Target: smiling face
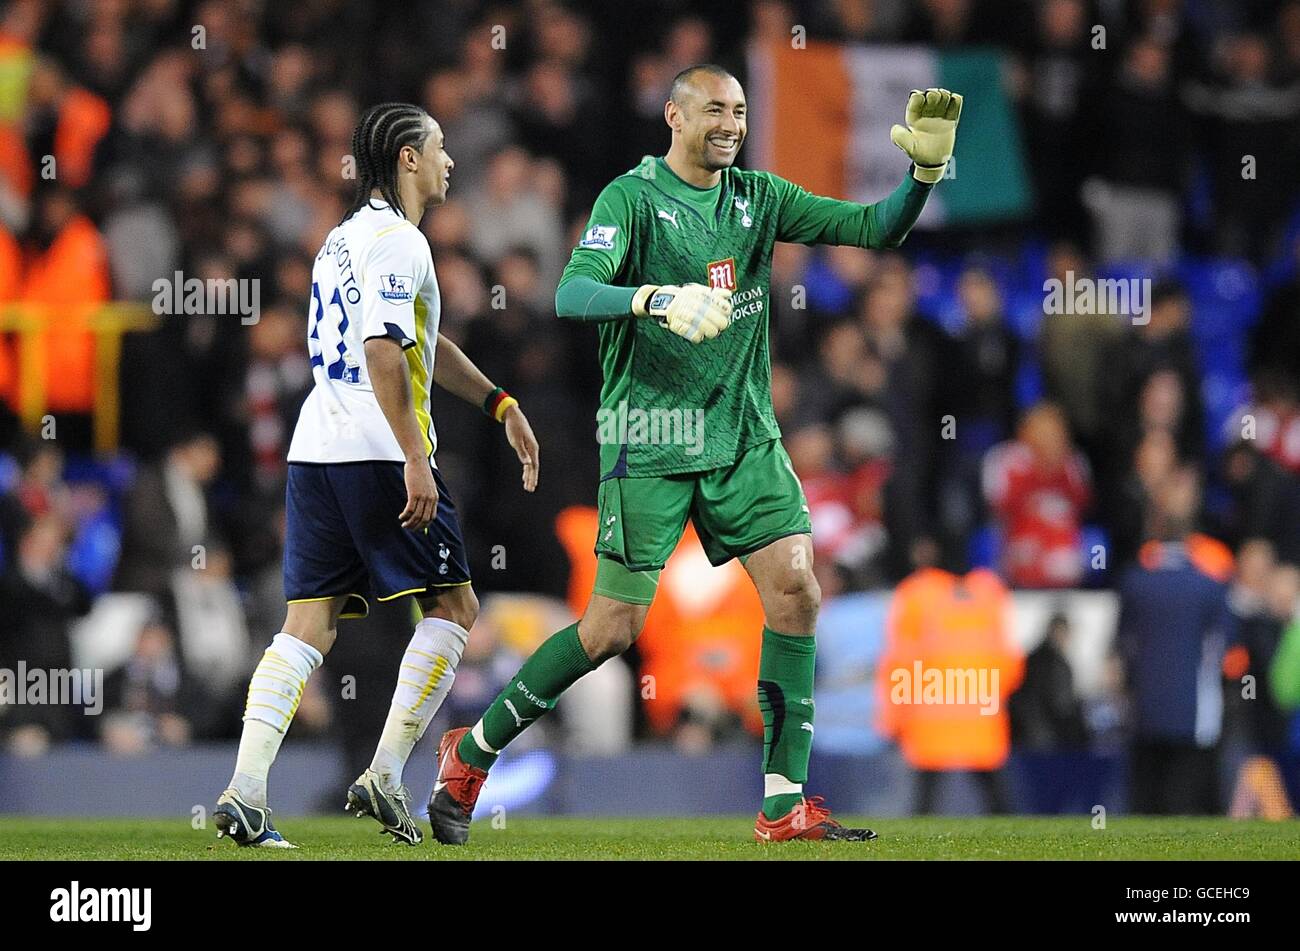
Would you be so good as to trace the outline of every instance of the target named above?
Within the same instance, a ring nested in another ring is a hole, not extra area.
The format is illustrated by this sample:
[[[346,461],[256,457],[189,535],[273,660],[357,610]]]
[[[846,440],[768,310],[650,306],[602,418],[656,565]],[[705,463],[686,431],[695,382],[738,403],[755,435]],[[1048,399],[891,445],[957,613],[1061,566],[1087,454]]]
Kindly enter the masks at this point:
[[[714,173],[733,165],[747,132],[747,108],[743,90],[736,78],[700,70],[694,73],[682,83],[665,107],[665,119],[673,131],[674,146],[691,165],[707,173]]]
[[[429,118],[429,131],[424,140],[423,148],[418,151],[412,146],[402,147],[400,159],[402,168],[413,176],[419,195],[424,199],[423,205],[440,205],[446,201],[450,176],[455,164],[445,149],[445,138],[439,123]]]

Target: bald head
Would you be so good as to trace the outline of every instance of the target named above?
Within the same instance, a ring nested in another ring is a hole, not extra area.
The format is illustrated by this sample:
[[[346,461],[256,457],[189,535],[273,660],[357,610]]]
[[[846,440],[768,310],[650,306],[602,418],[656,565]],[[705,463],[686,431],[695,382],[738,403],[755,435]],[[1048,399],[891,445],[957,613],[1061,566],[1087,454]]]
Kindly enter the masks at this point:
[[[719,80],[729,80],[736,82],[735,77],[722,67],[714,64],[697,64],[682,70],[674,77],[671,87],[669,99],[681,105],[693,96],[698,97],[701,93],[699,80],[706,76]]]
[[[716,183],[717,174],[734,163],[747,131],[747,107],[742,86],[731,73],[717,65],[703,64],[686,68],[674,78],[669,99],[665,106],[665,119],[673,132],[673,142],[669,153],[670,165],[689,168],[708,184]],[[685,177],[694,184],[698,184],[693,174]]]

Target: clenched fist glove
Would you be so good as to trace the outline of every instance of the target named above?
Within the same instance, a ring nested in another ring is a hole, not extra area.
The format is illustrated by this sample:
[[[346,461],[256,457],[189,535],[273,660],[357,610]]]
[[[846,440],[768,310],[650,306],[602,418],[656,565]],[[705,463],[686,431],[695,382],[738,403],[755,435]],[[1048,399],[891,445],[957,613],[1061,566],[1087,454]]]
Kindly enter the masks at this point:
[[[647,316],[660,319],[670,331],[696,344],[716,336],[729,325],[732,313],[731,290],[711,288],[700,284],[681,285],[642,285],[633,297],[632,311],[635,316],[642,317]]]
[[[938,182],[943,176],[954,149],[956,131],[963,100],[963,96],[941,88],[931,88],[924,91],[912,90],[908,100],[905,116],[906,125],[893,125],[890,132],[891,141],[911,158],[915,166],[913,176],[918,181],[930,184]]]

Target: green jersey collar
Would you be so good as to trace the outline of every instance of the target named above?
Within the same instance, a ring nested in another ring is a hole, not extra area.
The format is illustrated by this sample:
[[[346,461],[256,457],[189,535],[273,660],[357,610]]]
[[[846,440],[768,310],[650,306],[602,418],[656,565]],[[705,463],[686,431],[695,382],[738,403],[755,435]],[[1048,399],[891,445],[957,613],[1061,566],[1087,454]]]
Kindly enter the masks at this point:
[[[703,188],[689,184],[672,171],[663,156],[656,158],[656,168],[664,172],[659,178],[660,189],[666,194],[686,204],[698,213],[708,227],[713,228],[717,226],[717,210],[726,179],[725,171],[718,184],[709,188]]]

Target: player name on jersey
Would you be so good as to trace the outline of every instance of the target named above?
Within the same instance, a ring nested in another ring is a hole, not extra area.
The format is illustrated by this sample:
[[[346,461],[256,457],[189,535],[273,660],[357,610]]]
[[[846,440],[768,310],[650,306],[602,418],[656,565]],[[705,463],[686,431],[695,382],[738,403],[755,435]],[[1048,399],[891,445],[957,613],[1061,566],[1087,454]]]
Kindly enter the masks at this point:
[[[404,348],[410,374],[413,401],[431,461],[437,444],[430,406],[430,391],[440,316],[440,296],[429,245],[420,230],[377,199],[331,231],[314,261],[308,317],[308,344],[315,385],[302,408],[289,450],[288,461],[319,463],[367,461],[404,461],[404,455],[378,404],[366,370],[365,341],[377,337],[389,337]]]

